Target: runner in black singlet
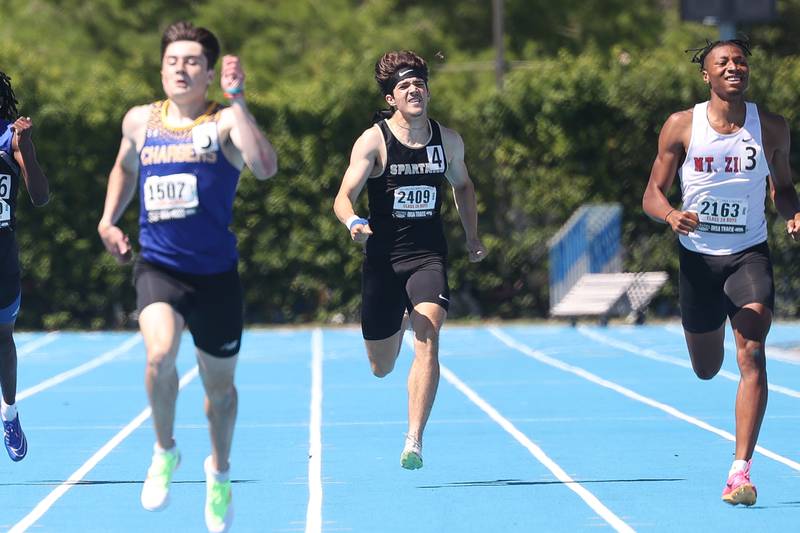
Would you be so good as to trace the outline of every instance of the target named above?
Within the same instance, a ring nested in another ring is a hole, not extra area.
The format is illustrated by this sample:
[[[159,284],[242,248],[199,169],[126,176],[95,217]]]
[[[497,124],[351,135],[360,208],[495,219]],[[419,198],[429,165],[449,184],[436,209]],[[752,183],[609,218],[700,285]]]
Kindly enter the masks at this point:
[[[392,371],[402,343],[404,315],[408,314],[414,333],[415,355],[408,381],[409,405],[409,425],[400,465],[410,470],[422,467],[421,445],[423,433],[436,393],[439,378],[438,347],[439,331],[446,317],[449,301],[447,274],[447,247],[440,215],[444,180],[452,186],[458,210],[465,232],[470,261],[477,262],[485,258],[486,251],[477,233],[477,211],[474,187],[465,166],[463,141],[457,133],[428,118],[428,70],[425,61],[412,51],[385,53],[375,66],[375,77],[391,110],[390,115],[363,133],[353,147],[350,162],[334,204],[335,215],[347,226],[353,240],[366,243],[362,277],[362,331],[373,373],[380,378]],[[353,206],[365,184],[368,190],[369,221],[355,214]]]

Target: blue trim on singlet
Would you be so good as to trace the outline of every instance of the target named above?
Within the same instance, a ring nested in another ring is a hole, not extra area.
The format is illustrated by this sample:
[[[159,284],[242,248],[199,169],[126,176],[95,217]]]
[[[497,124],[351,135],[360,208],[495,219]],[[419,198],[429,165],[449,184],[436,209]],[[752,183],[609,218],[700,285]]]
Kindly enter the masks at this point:
[[[215,151],[208,154],[213,161],[173,162],[146,162],[143,154],[160,154],[157,159],[181,158],[188,152],[193,155],[191,128],[173,129],[165,126],[162,121],[162,103],[152,104],[144,146],[140,152],[139,190],[140,198],[140,233],[141,257],[147,261],[181,272],[193,274],[215,274],[229,271],[237,267],[238,255],[235,236],[229,228],[232,220],[232,212],[240,171],[226,159],[220,147]],[[150,176],[167,176],[176,174],[192,174],[196,176],[199,204],[193,212],[183,218],[170,218],[150,222],[145,205],[145,181]],[[201,123],[212,123],[218,108],[208,110],[213,119]],[[169,152],[168,146],[184,145],[182,149],[176,148]]]
[[[4,308],[0,309],[0,324],[9,324],[15,322],[19,312],[21,305],[21,290],[17,296],[15,300],[10,304]]]
[[[9,154],[12,154],[12,149],[13,131],[11,128],[14,122],[7,121],[0,118],[0,151],[4,151]]]

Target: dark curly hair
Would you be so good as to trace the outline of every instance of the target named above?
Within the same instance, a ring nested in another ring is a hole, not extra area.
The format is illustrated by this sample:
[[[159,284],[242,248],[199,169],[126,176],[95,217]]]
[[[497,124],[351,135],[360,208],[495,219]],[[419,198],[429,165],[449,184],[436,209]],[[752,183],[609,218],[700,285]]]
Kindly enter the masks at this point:
[[[8,76],[0,70],[0,118],[10,121],[16,120],[18,118],[17,101]]]
[[[685,50],[685,53],[693,53],[691,60],[692,63],[698,63],[701,71],[704,71],[704,63],[706,56],[715,48],[724,45],[733,45],[739,47],[746,56],[751,56],[751,43],[747,38],[741,39],[720,40],[714,41],[706,40],[706,45],[699,47]]]

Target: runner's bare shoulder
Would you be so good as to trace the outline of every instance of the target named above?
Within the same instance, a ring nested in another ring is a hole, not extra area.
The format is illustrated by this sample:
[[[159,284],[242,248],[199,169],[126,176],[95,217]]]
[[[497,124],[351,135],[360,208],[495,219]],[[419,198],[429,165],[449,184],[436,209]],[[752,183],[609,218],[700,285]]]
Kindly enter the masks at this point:
[[[660,142],[666,141],[670,146],[679,142],[683,144],[685,149],[688,144],[691,134],[693,115],[693,108],[672,113],[666,120],[660,132]]]
[[[135,106],[128,110],[122,122],[122,132],[125,137],[138,142],[143,135],[146,126],[150,115],[150,105]]]

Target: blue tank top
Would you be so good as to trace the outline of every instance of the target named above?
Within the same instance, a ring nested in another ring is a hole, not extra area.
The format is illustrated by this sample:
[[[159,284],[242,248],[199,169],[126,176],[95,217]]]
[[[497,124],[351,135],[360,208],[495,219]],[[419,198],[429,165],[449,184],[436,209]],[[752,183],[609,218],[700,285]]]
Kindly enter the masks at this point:
[[[232,210],[240,172],[225,157],[219,144],[217,122],[222,106],[212,102],[204,113],[188,126],[175,129],[166,125],[167,100],[151,104],[144,145],[139,154],[140,236],[141,255],[143,259],[177,271],[194,274],[214,274],[229,271],[237,267],[238,256],[235,236],[229,228],[232,218]]]

